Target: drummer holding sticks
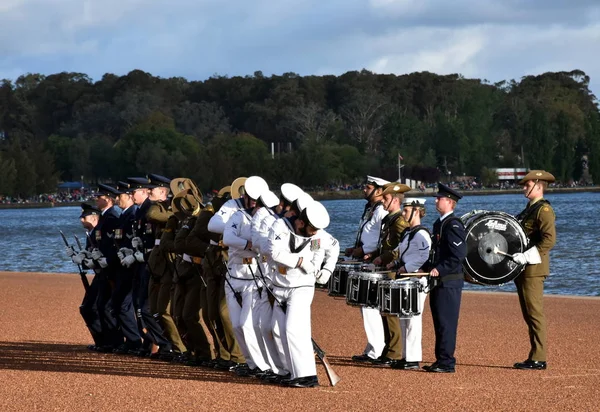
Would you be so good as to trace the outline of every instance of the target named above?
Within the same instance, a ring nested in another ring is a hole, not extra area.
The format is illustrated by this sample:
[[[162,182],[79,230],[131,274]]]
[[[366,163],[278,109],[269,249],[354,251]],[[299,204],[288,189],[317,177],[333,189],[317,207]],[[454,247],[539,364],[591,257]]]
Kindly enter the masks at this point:
[[[397,269],[397,278],[415,272],[419,272],[428,259],[431,246],[431,239],[429,231],[421,224],[421,218],[425,216],[425,199],[413,198],[406,198],[402,203],[402,216],[408,223],[410,227],[402,233],[400,243],[395,251],[396,259],[387,265],[388,269]],[[400,318],[400,325],[402,340],[399,346],[402,346],[402,358],[391,362],[390,366],[395,369],[402,369],[407,370],[419,368],[419,363],[422,359],[422,314],[427,294],[423,289],[427,284],[427,277],[412,277],[408,280],[420,283],[418,305],[419,314],[408,318]]]
[[[406,185],[396,182],[392,182],[384,185],[382,194],[383,206],[388,213],[382,220],[380,233],[377,249],[373,252],[364,256],[364,261],[370,261],[377,266],[385,266],[394,260],[394,252],[400,242],[402,234],[408,227],[408,223],[402,215],[402,200],[406,192],[410,191],[410,187]],[[399,362],[402,357],[402,346],[401,342],[402,336],[399,321],[396,316],[381,315],[383,324],[385,346],[380,356],[371,362],[378,364],[387,365],[395,362]],[[393,279],[394,273],[388,275]]]

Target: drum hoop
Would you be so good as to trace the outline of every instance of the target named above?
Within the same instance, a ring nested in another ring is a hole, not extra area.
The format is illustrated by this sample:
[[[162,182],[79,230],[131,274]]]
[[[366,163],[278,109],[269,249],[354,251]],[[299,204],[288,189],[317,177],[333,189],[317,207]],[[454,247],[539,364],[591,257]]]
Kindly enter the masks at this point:
[[[491,219],[500,217],[504,217],[505,222],[515,229],[521,242],[521,250],[525,250],[528,243],[528,239],[522,226],[513,216],[505,212],[497,211],[475,210],[462,216],[461,219],[465,225],[465,238],[468,238],[475,225],[475,224],[487,219]],[[502,285],[513,280],[521,274],[524,269],[523,265],[516,266],[512,271],[501,277],[492,278],[481,275],[470,265],[468,261],[465,261],[465,265],[470,269],[471,273],[464,267],[463,271],[465,276],[470,278],[477,283],[488,286]],[[467,220],[471,219],[473,216],[474,219],[467,224]]]

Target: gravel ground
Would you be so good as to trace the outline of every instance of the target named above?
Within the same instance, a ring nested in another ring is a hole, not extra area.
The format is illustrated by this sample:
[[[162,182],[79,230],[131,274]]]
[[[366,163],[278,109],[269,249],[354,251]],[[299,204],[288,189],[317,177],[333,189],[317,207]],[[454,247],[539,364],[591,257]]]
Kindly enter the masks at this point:
[[[365,342],[359,310],[327,295],[325,291],[316,291],[313,307],[313,336],[325,350],[331,363],[342,379],[335,387],[330,387],[323,366],[318,366],[320,387],[312,389],[293,389],[261,384],[256,379],[235,377],[231,373],[122,356],[93,353],[85,349],[91,340],[77,310],[84,292],[77,275],[0,272],[0,382],[0,411],[59,410],[79,411],[212,410],[381,410],[386,409],[421,410],[501,411],[509,410],[532,411],[567,410],[596,411],[600,402],[600,298],[546,296],[545,302],[549,328],[549,368],[545,371],[521,371],[512,369],[511,364],[526,359],[528,351],[528,336],[519,308],[517,296],[513,294],[464,292],[457,347],[457,370],[455,374],[432,374],[421,371],[401,371],[352,363],[349,358],[361,352]],[[424,364],[433,361],[433,333],[430,313],[426,305],[423,336]]]

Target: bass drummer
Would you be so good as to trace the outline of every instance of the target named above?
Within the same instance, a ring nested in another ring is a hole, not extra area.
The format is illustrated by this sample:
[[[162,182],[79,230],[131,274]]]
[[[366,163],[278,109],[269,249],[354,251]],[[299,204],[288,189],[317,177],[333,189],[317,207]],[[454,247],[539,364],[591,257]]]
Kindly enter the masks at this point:
[[[404,198],[402,215],[411,227],[404,231],[398,247],[395,251],[397,258],[391,263],[387,265],[388,269],[397,268],[397,278],[420,270],[428,259],[431,246],[431,239],[430,232],[421,224],[421,220],[425,215],[425,199],[415,198]],[[420,283],[418,305],[419,314],[408,318],[400,318],[400,325],[403,345],[402,354],[402,359],[392,361],[390,365],[392,369],[402,369],[407,370],[419,368],[419,363],[422,359],[422,315],[427,294],[423,289],[427,284],[427,277],[413,277],[408,280]]]
[[[543,310],[543,296],[544,282],[549,274],[549,252],[556,243],[555,214],[549,202],[543,198],[544,192],[548,184],[555,181],[554,175],[542,170],[532,170],[518,183],[523,186],[525,196],[529,201],[527,207],[517,217],[530,241],[530,249],[522,253],[513,254],[513,260],[519,264],[526,264],[524,273],[515,279],[515,283],[523,316],[529,330],[531,349],[527,360],[513,364],[514,368],[528,370],[543,370],[547,368],[546,359],[546,322]]]

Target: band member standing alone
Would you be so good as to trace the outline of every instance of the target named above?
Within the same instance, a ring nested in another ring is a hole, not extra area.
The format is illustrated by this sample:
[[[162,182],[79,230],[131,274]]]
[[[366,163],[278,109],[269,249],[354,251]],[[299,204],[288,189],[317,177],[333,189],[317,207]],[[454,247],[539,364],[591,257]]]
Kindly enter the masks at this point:
[[[527,207],[517,217],[524,228],[526,234],[530,240],[530,249],[525,252],[513,255],[513,260],[517,263],[526,265],[524,273],[515,279],[516,286],[523,315],[529,331],[531,349],[527,360],[514,364],[515,369],[539,370],[546,369],[546,322],[543,310],[543,294],[544,282],[549,274],[549,252],[556,243],[555,214],[549,202],[543,198],[544,191],[548,184],[555,181],[554,175],[542,170],[532,170],[518,183],[523,186],[525,196],[529,201]]]
[[[439,280],[438,284],[430,293],[430,306],[434,323],[435,339],[435,353],[436,361],[431,365],[423,367],[427,372],[455,373],[455,360],[454,356],[462,290],[464,283],[464,276],[462,272],[462,264],[466,256],[465,229],[460,219],[453,214],[458,200],[463,197],[458,192],[442,184],[438,184],[438,193],[436,197],[436,208],[441,216],[433,225],[433,246],[434,254],[429,264],[431,276]]]

